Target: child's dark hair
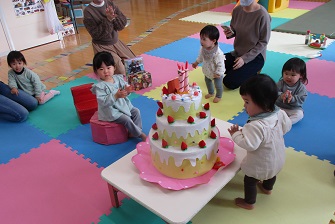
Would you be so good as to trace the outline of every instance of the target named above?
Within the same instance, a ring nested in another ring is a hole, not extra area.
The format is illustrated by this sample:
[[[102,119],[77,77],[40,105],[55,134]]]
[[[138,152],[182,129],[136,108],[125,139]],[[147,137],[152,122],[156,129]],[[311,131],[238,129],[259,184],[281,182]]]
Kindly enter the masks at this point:
[[[93,69],[96,74],[96,72],[101,66],[103,62],[106,66],[114,66],[115,68],[115,62],[111,53],[109,52],[104,51],[96,53],[93,59]]]
[[[217,27],[212,25],[208,25],[204,27],[200,32],[200,37],[204,36],[209,38],[209,39],[213,41],[214,40],[216,40],[215,45],[219,44],[218,43],[219,37],[220,37],[220,33]]]
[[[265,74],[260,74],[252,77],[245,81],[240,87],[240,95],[249,95],[254,103],[260,107],[265,111],[274,111],[275,107],[275,103],[278,97],[278,91],[277,86],[273,79],[269,76]]]
[[[306,64],[302,59],[296,57],[289,59],[283,66],[282,71],[282,75],[283,75],[285,71],[292,71],[300,74],[301,76],[301,82],[306,85],[308,84],[308,81],[306,68]]]
[[[26,66],[26,63],[27,65],[26,60],[23,54],[19,51],[11,51],[7,56],[7,60],[8,66],[15,61],[22,61]]]

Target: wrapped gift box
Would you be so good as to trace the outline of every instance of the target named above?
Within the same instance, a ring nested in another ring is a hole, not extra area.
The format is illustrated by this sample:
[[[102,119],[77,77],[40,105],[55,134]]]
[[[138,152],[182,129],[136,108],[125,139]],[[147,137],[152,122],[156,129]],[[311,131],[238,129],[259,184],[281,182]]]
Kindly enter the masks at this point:
[[[143,71],[144,72],[132,74],[127,75],[127,81],[129,85],[133,86],[135,91],[149,87],[153,84],[152,83],[151,73]]]

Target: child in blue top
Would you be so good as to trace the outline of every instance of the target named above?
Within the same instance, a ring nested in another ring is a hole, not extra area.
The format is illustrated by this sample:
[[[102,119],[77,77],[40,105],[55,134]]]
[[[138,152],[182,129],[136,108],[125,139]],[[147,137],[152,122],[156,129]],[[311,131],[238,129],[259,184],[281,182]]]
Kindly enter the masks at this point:
[[[276,105],[286,112],[288,116],[291,120],[293,125],[302,119],[304,115],[303,108],[302,106],[306,99],[307,95],[307,90],[305,85],[308,83],[306,68],[306,64],[302,59],[298,58],[291,58],[283,65],[282,72],[282,78],[278,81],[277,85],[278,89],[278,97],[276,103]]]
[[[11,68],[8,72],[8,85],[11,89],[11,94],[19,95],[19,89],[29,94],[37,99],[39,104],[43,104],[45,103],[55,96],[60,94],[60,92],[56,90],[51,90],[48,92],[45,91],[46,87],[41,81],[38,75],[31,70],[24,66],[27,64],[27,63],[25,58],[21,52],[17,51],[11,51],[7,57],[7,63]]]
[[[115,62],[110,52],[99,52],[94,56],[93,63],[93,69],[95,73],[101,80],[99,83],[93,85],[91,91],[96,95],[98,104],[98,119],[104,121],[112,121],[124,125],[127,129],[131,136],[141,138],[143,142],[146,140],[146,136],[142,130],[142,122],[139,109],[133,106],[128,98],[129,93],[133,92],[133,88],[125,81],[122,74],[114,74],[115,68]]]

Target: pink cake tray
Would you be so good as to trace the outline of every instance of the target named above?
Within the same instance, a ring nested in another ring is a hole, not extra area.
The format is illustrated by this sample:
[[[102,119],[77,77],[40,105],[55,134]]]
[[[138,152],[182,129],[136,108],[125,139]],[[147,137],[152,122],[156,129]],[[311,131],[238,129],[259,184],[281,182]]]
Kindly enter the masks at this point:
[[[236,155],[233,153],[234,149],[234,143],[230,138],[220,137],[220,143],[218,155],[220,159],[225,165],[217,170],[213,169],[201,176],[193,178],[187,179],[177,179],[165,176],[156,170],[151,161],[150,146],[148,140],[145,142],[141,142],[137,144],[137,154],[132,157],[132,161],[137,168],[140,172],[140,178],[146,181],[159,184],[161,187],[172,190],[180,190],[187,189],[193,187],[197,185],[204,184],[208,183],[213,176],[218,172],[224,172],[224,168],[234,161]]]

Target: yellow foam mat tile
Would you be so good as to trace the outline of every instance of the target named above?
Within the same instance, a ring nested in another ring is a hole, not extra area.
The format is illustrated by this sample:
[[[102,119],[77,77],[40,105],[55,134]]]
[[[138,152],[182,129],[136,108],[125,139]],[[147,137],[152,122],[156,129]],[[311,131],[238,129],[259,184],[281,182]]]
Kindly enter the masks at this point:
[[[243,110],[243,101],[240,96],[239,90],[225,90],[222,97],[221,101],[218,103],[214,103],[212,102],[214,98],[206,99],[203,97],[208,93],[206,86],[203,73],[202,72],[202,68],[198,66],[198,68],[189,72],[189,82],[191,85],[194,81],[199,85],[203,92],[203,96],[202,101],[203,104],[209,102],[212,116],[222,120],[227,120],[231,119]],[[156,100],[161,100],[161,90],[165,84],[163,85],[143,94],[143,95]]]
[[[273,13],[270,13],[271,17],[283,18],[290,19],[294,19],[310,11],[311,10],[295,9],[291,8],[287,8]]]
[[[258,193],[254,210],[247,210],[237,207],[234,203],[235,197],[244,197],[243,188],[243,178],[245,174],[241,171],[191,220],[193,224],[203,223],[210,224],[224,223],[231,224],[243,224],[247,223],[268,224],[316,224],[327,223],[334,217],[335,205],[335,181],[334,172],[335,166],[326,161],[319,160],[302,152],[298,152],[291,148],[286,149],[286,163],[283,169],[277,177],[277,181],[271,195],[267,195]]]
[[[231,15],[230,13],[216,12],[209,11],[206,11],[199,13],[186,17],[179,19],[183,21],[194,22],[210,24],[221,24],[225,22],[227,22],[231,20]]]

